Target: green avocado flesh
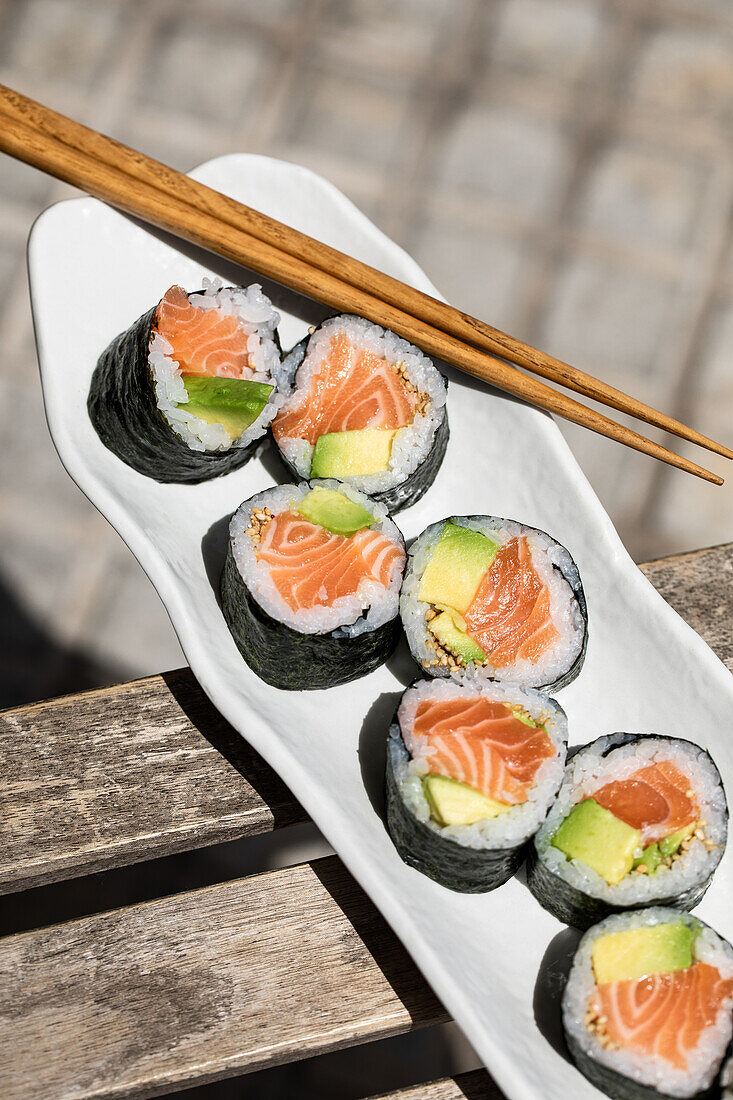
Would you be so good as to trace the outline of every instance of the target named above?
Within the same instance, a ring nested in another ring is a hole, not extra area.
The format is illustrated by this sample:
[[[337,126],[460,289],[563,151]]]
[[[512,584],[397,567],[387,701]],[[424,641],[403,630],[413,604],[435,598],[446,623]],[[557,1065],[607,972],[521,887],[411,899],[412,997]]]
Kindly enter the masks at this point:
[[[311,522],[339,535],[350,536],[374,523],[374,516],[361,506],[353,502],[337,491],[318,487],[310,491],[295,510]]]
[[[576,805],[560,825],[550,842],[570,859],[576,859],[584,863],[598,874],[610,885],[617,885],[633,867],[635,850],[640,847],[641,831],[626,824],[592,799],[586,799]]]
[[[668,858],[676,853],[684,840],[691,836],[695,829],[696,823],[694,822],[675,833],[671,834],[659,841],[658,845],[661,858]]]
[[[453,609],[461,615],[467,611],[475,596],[482,578],[492,563],[499,549],[498,545],[479,532],[450,523],[446,523],[424,571],[421,581],[418,596],[421,601]]]
[[[257,418],[264,408],[274,387],[263,383],[236,379],[185,374],[181,376],[190,400],[180,407],[211,424],[221,424],[232,439],[238,438]]]
[[[670,972],[685,969],[692,965],[693,930],[682,921],[673,923],[631,928],[599,937],[594,943],[591,951],[593,970],[597,984],[639,979],[653,974]]]
[[[454,779],[439,775],[428,775],[422,780],[423,790],[430,809],[431,818],[440,826],[461,825],[469,825],[497,816],[511,809],[511,805],[493,800],[485,796],[470,786]]]
[[[660,848],[659,844],[655,842],[647,846],[639,857],[635,858],[633,864],[633,869],[644,866],[649,874],[653,873],[661,863],[663,858],[660,852]]]
[[[464,663],[474,662],[483,663],[486,658],[485,651],[464,632],[456,626],[450,614],[444,611],[440,613],[427,624],[429,630],[441,645],[462,659]]]
[[[383,471],[388,468],[393,440],[397,430],[367,429],[321,435],[317,440],[314,448],[310,477],[341,477],[367,475]]]

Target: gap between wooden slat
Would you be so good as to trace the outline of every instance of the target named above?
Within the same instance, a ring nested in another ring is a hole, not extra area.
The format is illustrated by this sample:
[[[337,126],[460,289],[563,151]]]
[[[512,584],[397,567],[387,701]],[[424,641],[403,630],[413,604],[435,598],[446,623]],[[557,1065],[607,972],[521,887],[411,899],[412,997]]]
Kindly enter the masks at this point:
[[[459,1075],[454,1078],[444,1078],[372,1097],[367,1100],[506,1100],[504,1095],[485,1071],[476,1071]]]
[[[0,803],[5,808],[0,823],[0,893],[6,893],[255,834],[306,819],[285,785],[211,706],[188,669],[113,687],[15,709],[0,715]],[[662,560],[641,567],[661,593],[731,667],[733,663],[733,544]]]

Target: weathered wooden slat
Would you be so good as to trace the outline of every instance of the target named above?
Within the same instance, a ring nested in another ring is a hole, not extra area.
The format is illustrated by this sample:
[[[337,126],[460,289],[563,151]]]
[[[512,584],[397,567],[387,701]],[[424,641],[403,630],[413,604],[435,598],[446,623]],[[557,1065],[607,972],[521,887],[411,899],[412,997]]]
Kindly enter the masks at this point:
[[[253,834],[304,818],[302,811],[279,779],[224,721],[209,703],[188,669],[114,687],[12,710],[0,715],[0,804],[5,808],[0,823],[0,894]],[[664,596],[733,669],[733,544],[671,558],[641,567]]]
[[[642,565],[642,570],[664,598],[702,637],[729,669],[733,672],[733,543],[666,558]]]
[[[0,825],[0,894],[262,832],[306,818],[286,786],[214,709],[187,668],[114,687],[13,709],[0,714],[0,804],[4,807]]]
[[[7,1100],[31,1100],[142,1097],[344,1047],[446,1020],[446,1014],[372,904],[334,857],[0,940],[0,1094]]]
[[[368,1100],[504,1100],[504,1095],[484,1070],[463,1074],[453,1078],[446,1078],[421,1084],[394,1092],[372,1097]]]

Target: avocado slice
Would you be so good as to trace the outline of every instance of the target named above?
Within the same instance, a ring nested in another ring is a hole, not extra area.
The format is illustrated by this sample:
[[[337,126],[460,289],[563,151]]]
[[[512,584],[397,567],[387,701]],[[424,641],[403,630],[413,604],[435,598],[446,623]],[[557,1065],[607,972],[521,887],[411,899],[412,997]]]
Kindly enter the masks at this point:
[[[221,424],[232,440],[238,438],[257,418],[264,408],[274,387],[266,384],[246,380],[195,375],[183,373],[181,377],[189,397],[189,402],[178,406],[211,424]]]
[[[320,487],[316,487],[309,492],[295,510],[310,521],[334,533],[348,537],[360,530],[371,525],[374,521],[374,516],[365,509],[337,491]]]
[[[442,646],[450,651],[467,663],[471,661],[478,663],[484,663],[486,655],[482,648],[465,633],[456,627],[451,616],[446,612],[442,612],[427,623],[428,629]]]
[[[314,449],[310,477],[341,477],[372,474],[388,469],[393,440],[398,430],[366,429],[333,433],[326,433],[317,439]]]
[[[668,858],[676,853],[684,840],[691,836],[694,831],[696,826],[696,821],[674,833],[671,834],[659,841],[658,847],[662,858]]]
[[[631,928],[599,937],[593,944],[591,954],[594,973],[597,984],[638,979],[652,974],[670,972],[685,969],[692,965],[693,930],[681,921],[671,923]]]
[[[446,606],[464,614],[472,602],[484,575],[492,563],[499,549],[498,545],[481,533],[452,523],[446,523],[424,571],[417,598],[427,603]]]
[[[539,723],[533,720],[529,715],[522,707],[517,705],[512,707],[512,712],[515,718],[527,726],[534,728],[540,728],[544,729],[544,726],[540,727]]]
[[[470,786],[457,780],[436,774],[426,776],[422,781],[423,789],[433,820],[441,826],[458,825],[470,825],[486,819],[495,817],[511,809],[511,805],[493,800],[485,796]]]
[[[597,873],[610,885],[617,885],[633,867],[635,850],[640,847],[641,831],[633,828],[620,820],[590,797],[577,804],[563,821],[552,838],[551,844],[563,852],[568,858],[580,860]]]
[[[656,842],[649,845],[643,850],[641,855],[633,860],[633,866],[634,869],[642,865],[646,868],[647,873],[651,874],[658,868],[662,861],[662,857],[659,846]]]

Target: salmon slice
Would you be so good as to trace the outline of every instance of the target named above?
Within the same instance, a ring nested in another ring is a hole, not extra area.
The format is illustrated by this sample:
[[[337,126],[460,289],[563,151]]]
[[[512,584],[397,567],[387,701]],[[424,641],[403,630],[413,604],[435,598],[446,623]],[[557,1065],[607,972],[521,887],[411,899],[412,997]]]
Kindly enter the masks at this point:
[[[605,984],[597,986],[594,1006],[605,1019],[605,1031],[612,1041],[647,1055],[660,1057],[678,1069],[687,1070],[690,1054],[696,1049],[705,1031],[715,1024],[718,1013],[733,996],[733,979],[724,979],[717,968],[706,963],[697,962],[684,970],[656,974],[642,978]]]
[[[300,397],[296,408],[285,406],[272,424],[275,438],[301,438],[314,445],[321,435],[354,430],[375,429],[395,430],[412,423],[419,400],[417,391],[408,389],[404,381],[391,364],[370,351],[354,347],[344,332],[338,332],[331,338],[328,352],[312,381],[310,391]]]
[[[358,594],[361,585],[367,580],[388,587],[395,563],[404,560],[404,551],[376,530],[363,529],[351,537],[334,534],[322,527],[311,523],[298,514],[288,511],[272,517],[261,532],[258,560],[265,562],[277,590],[292,611],[323,606],[330,607],[337,599]]]
[[[550,597],[549,590],[534,569],[531,558],[531,551],[526,537],[518,537],[511,540],[500,549],[482,580],[474,598],[465,614],[466,632],[484,651],[493,667],[500,668],[513,664],[520,659],[536,661],[559,640],[560,635],[551,620]]]
[[[688,779],[674,764],[667,760],[643,768],[628,778],[607,784],[592,795],[593,799],[619,819],[634,828],[641,830],[643,843],[648,844],[676,832],[697,820],[699,810]]]
[[[178,363],[182,372],[200,375],[250,379],[252,375],[247,348],[248,337],[238,319],[233,315],[223,314],[217,309],[205,310],[192,305],[185,291],[178,285],[169,289],[157,308],[154,324],[155,329],[172,347],[171,357]]]
[[[423,700],[418,705],[408,747],[414,757],[418,756],[426,759],[429,773],[447,776],[467,784],[493,800],[513,804],[523,803],[543,761],[555,755],[555,750],[545,730],[529,726],[518,719],[507,704],[490,701],[482,697],[473,698],[457,697],[445,700]]]

